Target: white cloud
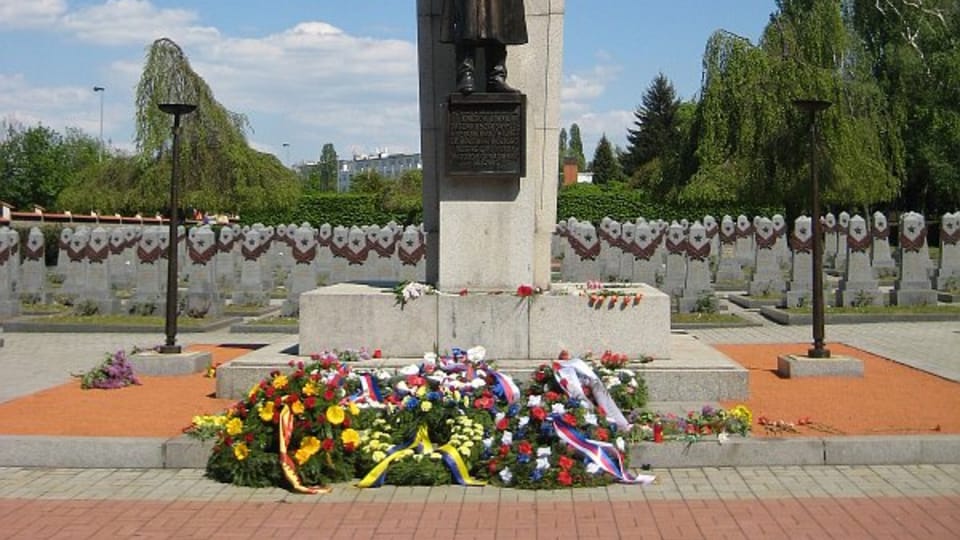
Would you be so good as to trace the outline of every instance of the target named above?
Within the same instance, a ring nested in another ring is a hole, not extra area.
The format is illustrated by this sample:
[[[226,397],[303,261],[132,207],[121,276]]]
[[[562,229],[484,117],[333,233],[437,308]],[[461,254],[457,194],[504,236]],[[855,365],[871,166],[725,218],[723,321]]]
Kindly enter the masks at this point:
[[[0,27],[17,28],[28,28],[45,26],[53,23],[67,8],[65,0],[0,0]]]
[[[204,43],[216,40],[220,33],[214,28],[194,25],[198,18],[195,12],[182,9],[159,9],[147,0],[108,0],[104,3],[83,8],[64,15],[60,22],[63,27],[84,41],[105,45],[145,44],[162,37],[169,37],[182,45]]]
[[[633,125],[633,111],[625,110],[611,110],[597,113],[589,112],[572,118],[570,124],[577,123],[580,128],[585,157],[590,161],[602,135],[606,134],[608,140],[616,146],[624,147],[626,143],[626,138],[627,129]]]

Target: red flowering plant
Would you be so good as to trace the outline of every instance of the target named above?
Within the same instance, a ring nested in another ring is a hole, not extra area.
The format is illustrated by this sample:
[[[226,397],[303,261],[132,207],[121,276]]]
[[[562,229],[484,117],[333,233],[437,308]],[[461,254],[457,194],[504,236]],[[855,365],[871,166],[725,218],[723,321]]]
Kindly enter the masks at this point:
[[[745,405],[738,405],[730,409],[718,408],[707,405],[696,411],[690,411],[683,415],[670,413],[660,414],[648,411],[637,412],[633,415],[633,424],[628,438],[632,441],[652,441],[657,442],[673,440],[687,442],[694,442],[707,438],[715,438],[722,443],[731,435],[747,436],[751,429],[752,413]]]
[[[207,466],[207,475],[220,481],[246,486],[272,486],[281,484],[285,480],[296,488],[298,483],[310,486],[348,480],[354,476],[356,452],[361,442],[355,424],[363,422],[361,409],[348,398],[358,384],[349,377],[349,367],[329,358],[305,365],[303,362],[291,363],[292,373],[274,372],[251,388],[246,399],[236,403],[227,411]],[[281,428],[284,417],[289,419],[290,432]]]

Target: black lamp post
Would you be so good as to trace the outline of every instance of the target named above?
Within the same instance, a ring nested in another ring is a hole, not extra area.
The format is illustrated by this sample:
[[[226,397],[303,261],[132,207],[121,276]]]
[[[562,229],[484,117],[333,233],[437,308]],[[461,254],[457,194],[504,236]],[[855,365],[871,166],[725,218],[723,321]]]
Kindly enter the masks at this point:
[[[196,105],[179,103],[163,103],[158,105],[161,111],[174,116],[172,152],[172,166],[170,196],[170,210],[167,279],[165,322],[166,342],[160,348],[159,352],[165,354],[181,354],[181,347],[176,344],[178,295],[178,242],[177,233],[179,218],[178,205],[178,183],[179,137],[180,119],[182,115],[189,114],[196,109]]]
[[[813,255],[813,300],[812,304],[813,314],[813,348],[808,350],[808,358],[830,358],[830,351],[824,347],[825,331],[823,296],[823,279],[822,226],[820,220],[820,208],[817,166],[817,126],[816,117],[817,113],[831,106],[830,101],[816,100],[794,100],[793,104],[800,110],[808,113],[809,118],[811,139],[810,151],[812,195]]]

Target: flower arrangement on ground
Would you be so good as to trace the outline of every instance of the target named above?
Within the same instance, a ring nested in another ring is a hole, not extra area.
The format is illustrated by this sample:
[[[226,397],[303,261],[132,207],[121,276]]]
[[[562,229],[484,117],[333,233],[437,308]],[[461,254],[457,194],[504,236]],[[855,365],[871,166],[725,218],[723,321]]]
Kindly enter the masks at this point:
[[[141,383],[127,357],[125,351],[119,350],[113,354],[107,353],[105,359],[101,364],[80,376],[82,389],[114,389],[121,388],[131,385],[140,385]]]
[[[651,441],[658,442],[673,440],[695,442],[705,437],[715,437],[722,443],[731,435],[747,436],[752,426],[752,412],[744,405],[738,405],[730,409],[716,408],[708,405],[697,411],[691,411],[684,415],[666,414],[662,415],[644,411],[633,415],[633,425],[629,439],[634,442],[639,441]]]

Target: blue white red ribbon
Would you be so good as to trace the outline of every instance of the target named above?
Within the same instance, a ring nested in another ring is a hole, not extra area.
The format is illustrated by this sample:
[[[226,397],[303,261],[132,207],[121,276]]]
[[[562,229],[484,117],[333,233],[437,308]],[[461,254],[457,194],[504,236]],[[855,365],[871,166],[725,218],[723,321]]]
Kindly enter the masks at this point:
[[[492,375],[497,382],[503,393],[504,397],[508,404],[512,405],[520,398],[520,390],[509,375],[504,374],[497,371],[491,371]]]
[[[628,430],[630,425],[606,388],[602,381],[588,364],[580,358],[556,362],[560,369],[555,369],[555,377],[560,385],[570,397],[580,400],[589,409],[595,404],[602,407],[608,420],[622,430]],[[586,381],[592,391],[593,401],[587,398],[581,384],[581,377]]]
[[[650,484],[655,480],[655,476],[649,475],[642,475],[632,476],[623,466],[622,454],[614,445],[605,442],[588,439],[576,429],[560,419],[554,418],[552,421],[556,432],[559,437],[579,453],[621,482],[625,483]]]
[[[370,403],[381,403],[383,398],[381,391],[377,382],[373,375],[368,373],[359,375],[361,388],[360,391],[351,398],[352,401],[360,401]]]

